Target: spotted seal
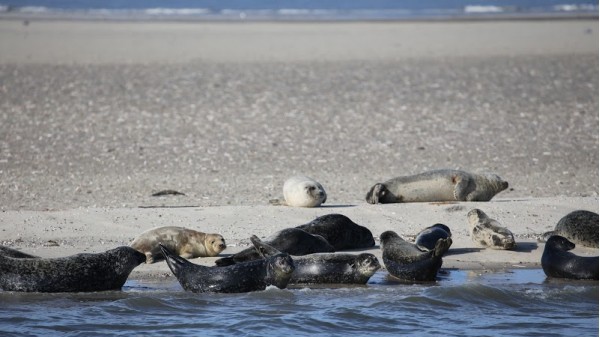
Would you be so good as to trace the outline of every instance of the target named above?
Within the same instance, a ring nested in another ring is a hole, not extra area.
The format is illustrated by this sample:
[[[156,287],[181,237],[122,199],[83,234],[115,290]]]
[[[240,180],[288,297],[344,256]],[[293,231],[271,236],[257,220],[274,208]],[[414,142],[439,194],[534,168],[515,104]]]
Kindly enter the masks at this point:
[[[322,252],[334,252],[335,248],[325,240],[322,236],[310,234],[303,230],[296,228],[287,228],[278,232],[267,238],[266,243],[278,250],[285,253],[296,256]],[[226,266],[241,262],[255,260],[261,257],[252,246],[237,253],[227,257],[221,258],[215,261],[217,266]]]
[[[595,248],[599,248],[599,215],[596,213],[584,210],[578,210],[569,213],[559,220],[554,231],[547,232],[543,234],[544,239],[554,235],[561,235],[579,246]]]
[[[219,234],[208,234],[183,227],[171,226],[165,226],[151,229],[144,232],[131,242],[130,246],[146,255],[146,263],[150,264],[159,261],[163,259],[163,255],[158,244],[161,243],[172,251],[185,258],[210,257],[216,256],[226,248],[225,239]]]
[[[321,184],[315,180],[309,177],[299,175],[301,176],[293,176],[285,181],[283,187],[283,196],[284,200],[278,199],[270,200],[271,204],[276,205],[284,205],[294,207],[317,207],[326,202],[327,196],[325,190]]]
[[[366,201],[371,204],[384,203],[419,202],[467,201],[489,201],[498,193],[508,188],[508,183],[495,174],[476,174],[458,170],[443,169],[424,172],[417,175],[396,177],[383,183],[378,183],[371,187],[366,196]]]
[[[367,253],[362,253],[357,255],[340,253],[318,253],[294,257],[293,258],[295,269],[289,282],[291,284],[366,284],[376,271],[381,268],[378,260],[373,254]],[[263,242],[257,237],[253,235],[250,239],[253,245],[259,254],[265,258],[281,253],[271,246]]]
[[[367,228],[357,224],[347,217],[340,214],[329,214],[318,217],[309,223],[295,227],[310,233],[322,236],[334,247],[336,251],[352,249],[361,249],[373,247],[375,242],[372,232]]]
[[[508,250],[516,248],[516,243],[512,232],[503,226],[497,221],[488,217],[484,212],[479,209],[472,209],[467,215],[471,239],[474,243],[482,247],[503,250]]]
[[[439,239],[444,239],[452,237],[451,231],[449,227],[441,223],[437,223],[424,229],[417,234],[415,241],[416,246],[423,251],[428,251],[434,249],[436,244]]]
[[[59,258],[20,258],[0,255],[0,289],[7,291],[30,292],[85,292],[115,290],[120,290],[133,269],[146,260],[145,255],[130,247],[122,246],[105,252],[93,254],[85,253]]]
[[[545,245],[544,251],[542,255],[541,262],[544,273],[549,277],[575,279],[588,279],[599,280],[599,257],[583,257],[574,254],[568,251],[575,248],[575,244],[564,237],[555,235],[549,237]]]
[[[225,267],[211,267],[194,264],[172,252],[163,245],[159,245],[170,269],[176,277],[184,290],[194,292],[238,293],[265,290],[267,286],[272,285],[282,289],[286,288],[294,269],[294,263],[288,254],[282,253],[268,258],[239,263]]]
[[[406,281],[435,281],[438,270],[442,267],[442,257],[448,250],[453,241],[450,237],[438,240],[434,249],[430,251],[424,252],[419,249],[414,245],[404,240],[396,233],[392,231],[385,231],[380,236],[380,243],[384,265],[390,274],[399,279]]]

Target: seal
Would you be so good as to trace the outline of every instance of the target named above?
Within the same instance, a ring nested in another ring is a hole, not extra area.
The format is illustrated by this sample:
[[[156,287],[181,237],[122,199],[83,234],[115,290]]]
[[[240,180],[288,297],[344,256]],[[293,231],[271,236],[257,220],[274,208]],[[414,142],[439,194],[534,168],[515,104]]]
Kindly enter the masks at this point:
[[[285,289],[294,270],[294,262],[288,254],[278,254],[269,258],[240,263],[225,267],[212,267],[197,265],[175,254],[163,245],[159,245],[165,257],[167,264],[180,283],[184,290],[199,293],[207,292],[228,293],[239,293],[264,290],[271,285]]]
[[[321,236],[308,233],[306,231],[296,228],[286,228],[270,236],[266,241],[267,244],[282,252],[297,256],[323,252],[334,252],[335,248],[329,244],[327,240]],[[260,256],[252,246],[233,255],[216,260],[215,263],[218,266],[228,266],[236,263],[260,259]]]
[[[578,210],[569,213],[558,221],[554,231],[547,232],[543,234],[544,239],[554,235],[558,235],[563,236],[577,245],[586,247],[597,248],[599,247],[599,215],[596,213],[584,210]]]
[[[40,258],[37,256],[31,255],[20,251],[15,249],[0,245],[0,255],[16,258]]]
[[[384,203],[419,202],[471,201],[489,201],[498,193],[508,188],[508,183],[495,174],[476,174],[458,170],[443,169],[424,172],[417,175],[396,177],[383,183],[378,183],[371,187],[366,196],[366,201],[371,204]]]
[[[225,239],[219,234],[208,234],[183,227],[171,226],[165,226],[152,229],[144,232],[131,242],[130,246],[146,255],[146,263],[149,264],[159,261],[163,259],[163,255],[158,244],[161,243],[172,251],[185,258],[210,257],[216,256],[226,248]]]
[[[488,217],[484,212],[479,209],[472,209],[467,215],[469,225],[471,240],[479,246],[489,248],[501,250],[507,250],[514,249],[516,245],[512,232],[503,226],[497,221]]]
[[[367,228],[357,224],[347,217],[340,214],[328,214],[318,217],[309,223],[295,227],[315,235],[319,235],[323,237],[334,247],[336,251],[352,249],[361,249],[373,247],[375,242],[372,232]]]
[[[406,281],[435,281],[437,273],[442,265],[442,256],[448,251],[453,241],[450,237],[438,240],[434,249],[430,251],[424,252],[419,249],[414,245],[404,240],[396,233],[392,231],[385,231],[380,236],[380,243],[383,261],[386,268],[391,275],[399,279]]]
[[[122,246],[105,252],[93,254],[85,253],[59,258],[18,258],[0,255],[0,289],[7,291],[28,292],[86,292],[116,290],[120,290],[133,269],[146,260],[145,255],[130,247]]]
[[[284,205],[294,207],[317,207],[326,202],[327,196],[325,190],[321,184],[312,178],[304,176],[295,176],[285,180],[283,187],[283,193],[284,201],[277,199],[270,200],[271,204],[278,205]]]
[[[429,251],[434,249],[436,244],[439,239],[444,239],[452,237],[449,227],[441,223],[437,223],[424,229],[418,233],[415,240],[415,244],[420,250],[425,251]]]
[[[569,251],[575,248],[575,244],[564,237],[556,235],[548,237],[542,256],[541,262],[543,270],[546,276],[556,278],[579,279],[588,279],[599,280],[599,257],[584,257],[573,254]]]
[[[316,253],[293,258],[295,269],[289,282],[291,284],[366,284],[368,281],[381,266],[377,258],[372,254],[368,253],[364,253],[356,255],[352,254],[336,253]],[[274,248],[264,243],[257,237],[253,235],[250,239],[256,250],[262,257],[267,258],[281,253]]]

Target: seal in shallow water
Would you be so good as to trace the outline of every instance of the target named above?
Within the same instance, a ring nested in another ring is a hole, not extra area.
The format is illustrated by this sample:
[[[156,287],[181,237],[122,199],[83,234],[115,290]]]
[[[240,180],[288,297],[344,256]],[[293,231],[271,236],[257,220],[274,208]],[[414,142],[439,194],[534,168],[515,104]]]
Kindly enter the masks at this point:
[[[428,251],[434,249],[436,244],[439,239],[444,239],[452,237],[449,227],[443,224],[438,223],[424,229],[417,234],[415,241],[415,245],[420,249],[424,251]]]
[[[265,240],[267,244],[282,252],[296,256],[324,252],[334,252],[335,248],[326,241],[322,236],[310,234],[303,230],[296,228],[287,228],[276,233]],[[226,266],[241,262],[249,261],[258,259],[261,257],[252,246],[233,255],[216,260],[215,262],[217,266]]]
[[[575,244],[562,236],[554,235],[549,237],[546,243],[542,257],[541,262],[544,273],[549,277],[575,279],[590,279],[599,280],[599,257],[584,257],[576,255],[568,251],[575,248]]]
[[[559,220],[554,231],[543,233],[544,238],[548,238],[552,235],[558,235],[563,236],[577,245],[586,247],[597,248],[599,247],[599,215],[596,213],[584,210],[577,210],[568,214]]]
[[[399,279],[409,281],[435,281],[438,270],[442,267],[442,257],[448,250],[452,242],[452,238],[441,239],[437,241],[434,249],[430,251],[426,252],[421,251],[414,245],[404,240],[396,233],[392,231],[386,231],[380,235],[380,243],[384,265],[390,274]]]
[[[463,171],[446,169],[430,171],[410,176],[396,177],[385,182],[375,184],[366,195],[366,201],[371,204],[384,203],[419,202],[467,201],[489,201],[498,193],[508,188],[508,183],[495,174],[475,174]]]
[[[373,247],[375,243],[372,232],[368,229],[355,223],[346,216],[339,214],[328,214],[319,217],[308,223],[296,227],[309,233],[322,236],[334,247],[336,251],[350,249],[360,249]]]
[[[356,255],[352,254],[334,253],[317,253],[297,257],[293,257],[295,269],[289,282],[291,284],[366,284],[376,271],[381,267],[377,258],[372,254],[368,253],[364,253]],[[264,243],[257,237],[253,235],[250,240],[259,254],[266,258],[280,253],[278,250]]]
[[[270,284],[282,289],[286,288],[295,266],[289,255],[282,253],[268,258],[239,263],[225,267],[209,267],[194,264],[170,251],[165,246],[160,246],[169,267],[178,280],[184,290],[194,292],[238,293],[263,290]]]
[[[506,250],[512,249],[516,247],[516,243],[512,232],[503,226],[497,221],[488,217],[484,212],[478,209],[473,209],[467,213],[470,232],[471,240],[479,246],[493,249]]]
[[[89,292],[93,291],[120,290],[133,269],[145,261],[145,255],[130,247],[123,246],[102,253],[92,254],[86,253],[60,258],[17,258],[0,255],[0,289],[7,291],[34,292]]]
[[[166,226],[148,230],[139,235],[129,246],[145,254],[147,258],[145,262],[149,264],[159,261],[163,259],[163,255],[158,244],[161,243],[169,249],[179,255],[185,258],[208,257],[212,257],[216,256],[226,248],[225,239],[219,234],[208,234],[183,227],[171,226]]]
[[[284,201],[276,199],[269,201],[275,205],[285,205],[295,207],[317,207],[326,202],[327,196],[325,190],[321,184],[312,178],[304,176],[295,176],[288,179],[284,182],[283,191]]]

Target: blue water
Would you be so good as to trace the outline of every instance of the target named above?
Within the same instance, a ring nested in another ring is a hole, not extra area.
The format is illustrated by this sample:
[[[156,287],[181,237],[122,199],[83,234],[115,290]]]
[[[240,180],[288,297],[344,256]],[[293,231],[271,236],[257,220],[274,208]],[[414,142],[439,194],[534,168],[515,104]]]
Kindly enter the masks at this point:
[[[364,336],[368,334],[380,336],[569,336],[598,336],[598,281],[548,281],[541,269],[487,273],[451,270],[443,272],[436,283],[422,284],[401,284],[389,279],[386,272],[377,272],[367,286],[273,289],[245,294],[196,294],[184,292],[174,278],[154,282],[128,281],[123,291],[85,294],[24,294],[0,292],[0,335],[15,336],[47,335],[92,336],[136,335],[153,336],[247,336]]]
[[[232,20],[392,20],[428,18],[486,18],[585,15],[598,16],[598,1],[584,0],[440,0],[430,1],[408,0],[401,1],[395,0],[263,0],[256,1],[238,0],[80,0],[0,0],[0,16],[21,15],[33,15],[55,17],[128,18],[159,19]]]

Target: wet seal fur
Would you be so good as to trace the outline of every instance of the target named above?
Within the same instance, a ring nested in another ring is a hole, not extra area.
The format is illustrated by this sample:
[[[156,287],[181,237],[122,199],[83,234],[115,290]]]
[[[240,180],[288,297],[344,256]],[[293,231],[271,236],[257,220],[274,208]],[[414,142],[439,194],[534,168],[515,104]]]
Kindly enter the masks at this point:
[[[559,235],[564,237],[579,246],[595,248],[599,248],[599,215],[596,213],[584,210],[577,210],[568,214],[559,220],[554,231],[547,232],[543,234],[543,238],[547,238],[553,235]]]
[[[438,240],[441,239],[451,238],[452,236],[451,232],[449,227],[441,223],[437,223],[424,229],[418,233],[415,240],[415,244],[420,250],[425,251],[429,251],[434,249]]]
[[[265,242],[269,245],[282,252],[295,256],[325,252],[334,252],[335,248],[322,236],[311,234],[303,230],[296,228],[286,228],[269,237]],[[227,266],[237,263],[260,259],[260,256],[252,246],[233,255],[216,260],[215,263],[218,266]]]
[[[599,280],[599,257],[583,257],[574,254],[568,251],[574,249],[576,245],[566,238],[558,235],[553,235],[547,239],[541,261],[542,267],[546,276],[556,278],[579,279],[588,279]]]
[[[368,253],[364,253],[356,255],[352,254],[334,253],[317,253],[297,257],[293,257],[295,269],[289,282],[291,284],[366,284],[368,281],[381,266],[377,258],[372,254]],[[265,258],[281,253],[274,248],[264,243],[257,237],[253,235],[250,239],[258,253]]]
[[[458,170],[443,169],[430,171],[410,176],[403,176],[394,178],[382,183],[375,184],[366,195],[366,201],[371,204],[384,203],[423,202],[466,201],[489,201],[498,193],[508,188],[508,183],[495,174],[476,174]]]
[[[219,234],[209,234],[182,227],[172,226],[166,226],[151,229],[140,234],[130,245],[130,246],[146,255],[146,263],[150,264],[159,261],[163,259],[163,255],[158,244],[161,243],[170,250],[187,259],[201,257],[212,257],[216,256],[226,248],[225,239]]]
[[[309,223],[295,227],[305,231],[311,234],[319,235],[323,237],[334,247],[336,251],[352,249],[360,249],[374,247],[375,241],[372,232],[367,228],[357,224],[347,217],[340,214],[329,214],[318,217]]]
[[[226,293],[239,293],[264,290],[271,285],[282,289],[286,288],[294,269],[294,263],[289,255],[283,253],[267,258],[237,264],[225,267],[210,267],[194,264],[172,252],[164,246],[160,246],[169,267],[178,280],[184,290],[199,293],[207,292]]]
[[[281,205],[295,207],[317,207],[326,202],[327,196],[325,190],[321,184],[312,178],[304,176],[295,176],[285,180],[283,187],[283,196],[284,200],[276,199],[270,200],[270,203],[274,205]]]
[[[517,246],[513,234],[511,231],[504,227],[497,221],[488,217],[484,212],[478,209],[473,209],[467,213],[471,240],[479,246],[489,248],[501,250],[508,250],[513,249]]]
[[[0,255],[0,289],[7,291],[30,292],[88,292],[114,290],[120,290],[133,269],[146,260],[145,255],[130,247],[124,246],[96,254],[84,253],[66,257],[56,258],[19,258]]]
[[[399,279],[406,281],[435,281],[437,273],[442,265],[442,257],[448,250],[452,243],[452,238],[440,239],[438,240],[434,249],[427,252],[423,252],[414,245],[404,240],[396,233],[392,231],[386,231],[380,235],[380,243],[383,261],[386,268],[391,275]]]

